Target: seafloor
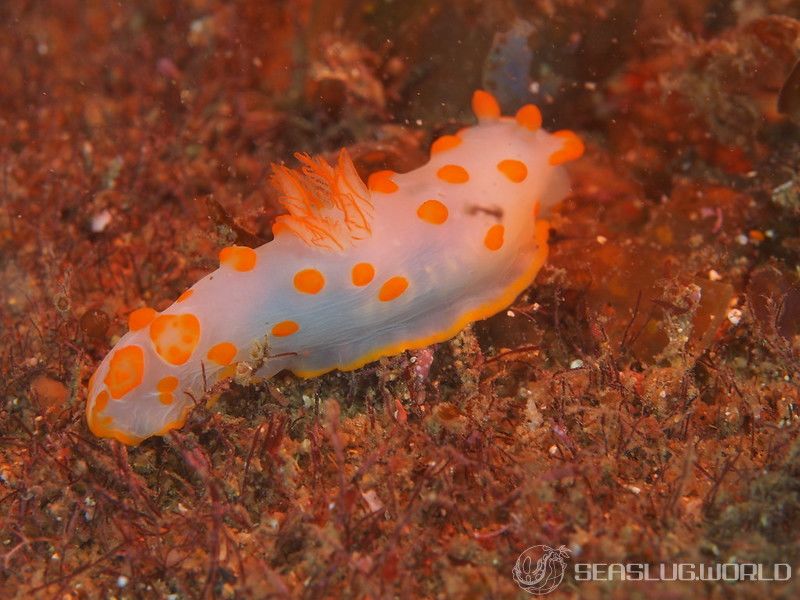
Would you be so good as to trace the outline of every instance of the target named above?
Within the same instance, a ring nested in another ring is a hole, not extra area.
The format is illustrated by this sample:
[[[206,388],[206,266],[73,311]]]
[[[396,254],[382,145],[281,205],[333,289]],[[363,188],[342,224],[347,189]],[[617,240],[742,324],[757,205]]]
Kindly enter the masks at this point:
[[[527,598],[510,577],[517,555],[532,544],[565,545],[573,562],[747,562],[800,564],[800,68],[800,6],[796,0],[467,0],[169,1],[107,2],[6,0],[0,11],[0,598]],[[160,309],[216,265],[217,249],[232,242],[251,245],[268,238],[278,205],[268,183],[271,162],[288,161],[296,150],[329,155],[346,145],[363,174],[381,167],[404,171],[424,163],[431,139],[470,123],[469,94],[480,86],[495,92],[507,113],[532,100],[542,108],[547,129],[573,128],[586,140],[586,155],[570,167],[575,189],[552,218],[551,257],[534,284],[506,312],[474,325],[447,343],[308,381],[284,373],[266,382],[232,382],[192,413],[184,429],[130,448],[92,436],[83,417],[87,382],[93,369],[124,330],[128,312],[145,304]],[[551,598],[800,598],[797,574],[789,583],[577,582],[569,575]]]

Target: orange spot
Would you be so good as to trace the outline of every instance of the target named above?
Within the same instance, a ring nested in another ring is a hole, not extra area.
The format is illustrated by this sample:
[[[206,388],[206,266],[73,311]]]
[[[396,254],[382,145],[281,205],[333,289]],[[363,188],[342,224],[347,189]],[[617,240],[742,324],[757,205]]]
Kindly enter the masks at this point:
[[[245,246],[230,246],[222,249],[219,253],[219,260],[221,265],[225,265],[230,267],[237,271],[244,272],[252,270],[256,266],[257,255],[253,249]]]
[[[472,109],[478,119],[496,119],[500,117],[501,113],[499,105],[493,95],[483,90],[476,90],[472,97]]]
[[[510,159],[500,161],[497,165],[498,170],[506,176],[510,180],[515,183],[519,183],[525,180],[527,176],[527,167],[522,161]]]
[[[156,388],[159,393],[159,400],[162,404],[167,405],[172,404],[174,397],[173,393],[178,386],[179,382],[178,378],[173,376],[167,376],[158,381]]]
[[[128,326],[130,331],[137,331],[147,326],[155,317],[157,313],[154,309],[148,307],[144,307],[135,310],[130,313],[128,319]]]
[[[237,350],[236,346],[232,343],[228,342],[221,342],[210,348],[207,354],[207,358],[211,361],[219,365],[225,366],[230,364],[236,356]]]
[[[551,134],[563,140],[562,148],[551,154],[549,158],[549,164],[555,166],[560,165],[566,162],[574,160],[583,155],[584,151],[584,145],[580,138],[573,132],[568,130],[562,130]]]
[[[484,239],[484,245],[490,250],[495,251],[500,249],[504,242],[504,226],[497,224],[489,228]]]
[[[393,300],[400,296],[408,288],[408,281],[405,277],[399,276],[395,276],[386,281],[382,286],[379,293],[379,300],[384,302]]]
[[[104,381],[113,399],[119,399],[141,384],[144,370],[144,354],[140,346],[130,345],[115,351],[111,358],[108,372]]]
[[[189,289],[185,291],[177,298],[176,302],[180,303],[184,301],[190,297],[193,293],[193,289]]]
[[[515,117],[518,124],[523,127],[532,131],[538,130],[542,124],[542,117],[539,109],[535,105],[527,104],[519,109]]]
[[[150,327],[150,338],[154,344],[156,353],[167,362],[174,365],[182,365],[188,361],[195,349],[200,338],[200,321],[192,314],[182,314],[180,315],[161,315],[154,320]]]
[[[299,325],[296,322],[289,320],[277,323],[272,329],[272,335],[278,337],[283,337],[291,335],[295,333],[300,329]]]
[[[313,295],[319,293],[323,288],[325,284],[325,279],[321,272],[315,269],[305,269],[296,273],[293,280],[295,288],[300,292]]]
[[[751,240],[758,241],[760,242],[765,240],[766,239],[766,235],[762,232],[759,230],[752,229],[754,230],[750,230],[748,234]]]
[[[422,220],[435,225],[443,224],[448,219],[448,209],[443,203],[434,199],[424,201],[417,209],[417,216]]]
[[[431,146],[431,155],[441,152],[454,148],[460,145],[462,141],[457,135],[445,135],[440,137],[433,142]]]
[[[373,265],[369,263],[362,263],[355,264],[351,273],[352,283],[356,286],[362,287],[368,285],[374,277],[375,273],[375,269]]]
[[[106,407],[109,400],[109,395],[107,391],[103,389],[98,395],[95,399],[94,408],[95,413],[99,413],[105,410]]]
[[[297,376],[305,378],[317,377],[334,369],[345,371],[351,371],[382,357],[395,355],[408,349],[424,348],[436,343],[452,338],[469,323],[486,318],[509,306],[520,293],[530,286],[548,255],[548,237],[550,225],[547,221],[539,220],[534,223],[533,234],[536,248],[524,272],[506,286],[501,288],[485,302],[462,313],[454,314],[449,318],[442,321],[441,327],[420,337],[408,337],[393,341],[383,346],[374,347],[346,363],[339,357],[326,364],[313,369],[292,368],[292,372]]]
[[[156,387],[158,392],[173,392],[178,387],[179,381],[177,377],[173,376],[166,376],[158,382]]]
[[[446,165],[437,170],[437,176],[444,181],[455,184],[466,183],[469,179],[469,174],[463,167],[456,165]]]
[[[390,179],[395,173],[390,170],[383,170],[372,173],[368,178],[368,190],[389,194],[395,192],[399,189],[398,185]]]

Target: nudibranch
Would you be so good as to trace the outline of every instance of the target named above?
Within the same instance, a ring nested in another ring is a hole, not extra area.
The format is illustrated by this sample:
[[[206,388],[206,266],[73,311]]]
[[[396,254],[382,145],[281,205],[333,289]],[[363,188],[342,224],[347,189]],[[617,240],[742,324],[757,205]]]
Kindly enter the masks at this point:
[[[186,290],[163,312],[143,307],[130,313],[128,330],[101,363],[88,383],[87,420],[92,433],[131,445],[182,426],[189,411],[211,385],[245,367],[266,378],[285,368],[302,377],[313,377],[335,369],[353,370],[379,358],[447,340],[471,322],[489,317],[511,304],[534,279],[547,256],[548,224],[537,216],[568,193],[569,185],[563,164],[582,155],[584,145],[573,131],[546,132],[541,127],[541,114],[534,105],[525,105],[512,117],[502,116],[497,101],[486,91],[476,91],[471,102],[479,123],[434,140],[428,164],[408,173],[374,172],[364,184],[344,148],[335,165],[298,153],[298,169],[274,165],[272,181],[287,212],[273,224],[274,240],[257,248],[234,246],[219,251],[220,267]]]

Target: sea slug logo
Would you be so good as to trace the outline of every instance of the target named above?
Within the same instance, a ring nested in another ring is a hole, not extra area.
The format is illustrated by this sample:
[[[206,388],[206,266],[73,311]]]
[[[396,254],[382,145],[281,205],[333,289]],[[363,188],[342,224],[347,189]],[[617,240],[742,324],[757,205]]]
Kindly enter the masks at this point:
[[[637,582],[642,581],[686,581],[734,583],[740,581],[754,581],[766,583],[782,583],[792,580],[793,569],[790,563],[777,563],[771,564],[726,562],[718,563],[573,563],[571,573],[573,584],[584,582],[615,581]],[[571,553],[564,544],[556,548],[544,545],[537,545],[528,548],[520,554],[512,570],[513,579],[521,589],[533,595],[546,595],[553,591],[563,582],[567,569],[567,563]]]
[[[545,595],[555,590],[562,581],[566,570],[566,561],[569,557],[569,550],[563,545],[558,548],[554,548],[544,545],[537,545],[528,548],[520,554],[513,568],[512,573],[513,578],[520,588],[533,595]]]

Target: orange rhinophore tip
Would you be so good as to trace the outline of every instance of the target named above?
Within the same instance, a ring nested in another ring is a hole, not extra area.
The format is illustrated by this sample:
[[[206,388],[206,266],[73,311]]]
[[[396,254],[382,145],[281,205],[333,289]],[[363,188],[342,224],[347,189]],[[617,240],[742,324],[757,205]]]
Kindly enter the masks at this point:
[[[563,130],[553,133],[554,136],[562,139],[563,143],[562,148],[552,153],[549,158],[549,164],[555,166],[580,158],[583,154],[585,149],[584,145],[580,138],[573,132],[569,130]]]
[[[486,119],[496,119],[500,117],[501,113],[499,105],[497,101],[493,95],[483,90],[476,90],[473,95],[471,104],[473,112],[479,120]]]
[[[538,130],[542,124],[542,118],[540,110],[534,104],[526,104],[517,111],[515,118],[518,124],[523,127],[532,131]]]

